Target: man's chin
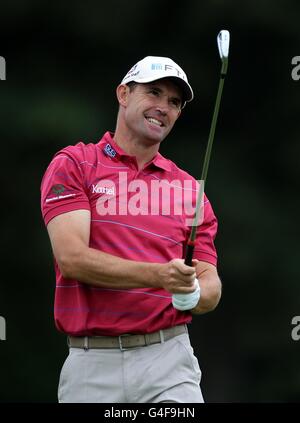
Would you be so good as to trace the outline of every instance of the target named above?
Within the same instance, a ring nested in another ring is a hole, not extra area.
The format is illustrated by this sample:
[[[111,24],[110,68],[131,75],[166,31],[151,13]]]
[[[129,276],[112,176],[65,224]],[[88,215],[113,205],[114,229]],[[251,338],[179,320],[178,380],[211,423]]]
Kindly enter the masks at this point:
[[[166,132],[162,131],[159,133],[153,133],[152,130],[150,134],[147,130],[147,134],[146,132],[145,137],[146,138],[149,144],[154,144],[152,145],[159,144],[165,139],[168,134]]]

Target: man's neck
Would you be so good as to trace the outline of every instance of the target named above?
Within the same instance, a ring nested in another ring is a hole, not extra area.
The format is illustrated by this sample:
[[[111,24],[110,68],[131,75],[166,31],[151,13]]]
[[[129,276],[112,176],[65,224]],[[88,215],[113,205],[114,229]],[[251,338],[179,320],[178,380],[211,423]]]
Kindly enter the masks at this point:
[[[116,131],[114,136],[114,140],[118,146],[128,154],[136,157],[137,163],[139,169],[143,169],[145,164],[153,159],[153,158],[158,152],[159,148],[159,144],[149,145],[141,140],[130,137],[130,136],[126,137],[122,135]]]

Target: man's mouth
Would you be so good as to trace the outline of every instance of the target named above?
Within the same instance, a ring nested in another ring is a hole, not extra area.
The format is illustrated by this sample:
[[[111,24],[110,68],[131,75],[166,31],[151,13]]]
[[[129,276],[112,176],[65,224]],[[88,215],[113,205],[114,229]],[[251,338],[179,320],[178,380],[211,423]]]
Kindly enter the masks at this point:
[[[161,127],[164,126],[163,122],[162,122],[155,118],[151,117],[149,117],[145,116],[146,120],[151,123],[153,124]]]

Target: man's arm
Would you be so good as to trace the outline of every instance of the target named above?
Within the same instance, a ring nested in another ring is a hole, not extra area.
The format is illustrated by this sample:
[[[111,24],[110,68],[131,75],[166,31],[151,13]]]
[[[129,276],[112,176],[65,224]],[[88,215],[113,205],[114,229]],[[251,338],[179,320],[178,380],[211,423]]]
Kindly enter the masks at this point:
[[[54,255],[63,277],[67,279],[74,279],[94,286],[126,289],[148,287],[161,287],[173,293],[188,293],[193,292],[194,288],[195,269],[185,265],[181,259],[175,259],[163,264],[139,262],[124,259],[100,251],[89,247],[91,215],[89,210],[77,210],[56,216],[49,222],[47,227]]]
[[[202,314],[206,313],[215,309],[219,302],[221,297],[222,285],[215,266],[207,262],[199,261],[196,266],[196,273],[199,280],[201,291],[200,299],[196,307],[195,307],[190,311],[194,314]]]

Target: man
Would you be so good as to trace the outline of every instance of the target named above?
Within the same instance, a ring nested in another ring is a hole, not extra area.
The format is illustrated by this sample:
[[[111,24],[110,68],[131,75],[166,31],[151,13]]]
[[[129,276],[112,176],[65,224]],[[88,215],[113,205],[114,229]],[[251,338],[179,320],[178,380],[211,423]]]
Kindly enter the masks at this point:
[[[97,144],[80,143],[65,148],[55,155],[44,176],[41,187],[42,195],[41,204],[55,259],[56,282],[55,303],[55,320],[57,328],[68,336],[69,354],[61,371],[58,393],[59,402],[203,402],[200,386],[201,372],[189,340],[187,325],[192,319],[192,313],[204,313],[214,309],[220,300],[221,285],[216,268],[217,259],[214,243],[217,227],[217,220],[206,197],[204,203],[204,216],[197,234],[193,266],[186,266],[183,259],[191,221],[191,207],[195,205],[198,185],[194,178],[163,157],[158,151],[161,143],[171,131],[185,104],[193,99],[193,91],[183,70],[169,58],[148,56],[132,67],[116,90],[119,108],[115,133],[107,132]]]

